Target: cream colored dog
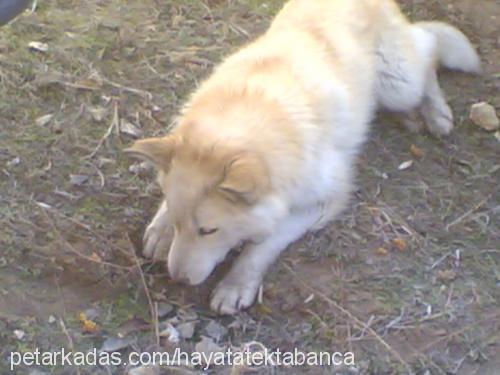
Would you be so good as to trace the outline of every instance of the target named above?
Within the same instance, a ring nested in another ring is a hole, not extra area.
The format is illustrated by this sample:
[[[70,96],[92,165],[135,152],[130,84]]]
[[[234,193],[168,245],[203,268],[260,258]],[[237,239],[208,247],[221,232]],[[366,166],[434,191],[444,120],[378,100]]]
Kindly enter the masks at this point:
[[[194,285],[204,281],[232,248],[244,243],[245,247],[230,271],[212,294],[211,309],[221,313],[232,314],[252,304],[267,269],[287,246],[309,231],[320,228],[333,219],[346,206],[352,186],[355,159],[366,136],[374,111],[379,107],[403,113],[420,110],[431,133],[446,135],[453,129],[452,114],[441,92],[436,75],[437,64],[470,72],[480,71],[480,60],[465,36],[455,28],[439,22],[409,24],[393,0],[292,0],[280,12],[266,33],[225,60],[194,94],[184,109],[174,129],[166,137],[138,140],[128,152],[153,162],[159,172],[159,179],[165,198],[145,233],[144,255],[161,260],[167,260],[171,278]]]

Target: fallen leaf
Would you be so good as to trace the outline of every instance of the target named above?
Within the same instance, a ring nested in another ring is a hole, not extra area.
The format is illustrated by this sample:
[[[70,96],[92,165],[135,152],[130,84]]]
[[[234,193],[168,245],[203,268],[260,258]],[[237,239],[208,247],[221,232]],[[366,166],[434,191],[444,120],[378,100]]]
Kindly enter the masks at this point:
[[[263,304],[256,304],[255,308],[256,312],[262,314],[267,315],[272,314],[273,310],[269,307]]]
[[[28,47],[33,50],[35,50],[39,52],[47,52],[49,48],[48,44],[42,42],[32,41],[28,43]]]
[[[315,295],[314,294],[310,294],[304,301],[304,304],[307,304],[313,301],[315,297]]]
[[[35,120],[35,124],[42,127],[46,125],[51,121],[54,116],[53,114],[47,114],[39,117]]]
[[[99,331],[99,327],[98,327],[97,323],[96,323],[88,318],[85,313],[84,314],[83,312],[79,314],[79,320],[81,323],[82,327],[82,331],[86,333],[95,333]]]
[[[392,245],[399,250],[402,251],[406,250],[408,246],[406,241],[404,239],[400,238],[397,238],[392,241]]]
[[[398,169],[402,171],[403,170],[409,169],[413,164],[413,160],[409,160],[404,162],[399,165]]]
[[[97,253],[93,252],[90,256],[91,259],[97,262],[102,262],[102,259]]]
[[[376,255],[385,256],[387,256],[389,253],[390,252],[386,249],[382,247],[380,247],[375,250]]]
[[[85,90],[97,90],[101,88],[102,87],[102,83],[103,82],[92,79],[82,79],[75,82],[74,85],[77,88]]]
[[[410,152],[414,157],[418,158],[422,158],[424,155],[424,151],[420,148],[413,144],[412,144],[410,148]]]
[[[456,272],[452,270],[441,270],[443,271],[439,271],[437,274],[438,279],[444,282],[446,282],[453,281],[457,276]]]

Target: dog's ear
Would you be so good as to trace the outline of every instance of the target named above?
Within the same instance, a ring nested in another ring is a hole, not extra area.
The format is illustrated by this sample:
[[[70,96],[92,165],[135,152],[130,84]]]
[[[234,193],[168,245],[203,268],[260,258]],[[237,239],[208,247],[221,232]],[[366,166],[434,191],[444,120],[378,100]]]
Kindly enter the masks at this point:
[[[238,156],[230,161],[226,167],[223,182],[218,186],[218,190],[225,195],[228,199],[245,203],[249,205],[256,203],[259,199],[269,188],[270,184],[270,180],[267,168],[264,162],[260,158],[255,155],[245,153]]]
[[[149,138],[136,141],[132,147],[123,150],[126,154],[139,159],[152,162],[157,169],[165,171],[169,169],[171,161],[174,155],[176,142],[175,138],[172,136],[165,136],[167,137],[153,138]]]

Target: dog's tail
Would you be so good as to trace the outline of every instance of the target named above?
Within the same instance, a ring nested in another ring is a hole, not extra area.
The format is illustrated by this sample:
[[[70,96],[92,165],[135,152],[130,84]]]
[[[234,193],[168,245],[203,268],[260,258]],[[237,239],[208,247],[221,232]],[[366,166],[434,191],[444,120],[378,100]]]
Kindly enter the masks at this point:
[[[470,73],[479,73],[481,70],[481,61],[478,54],[468,38],[459,30],[452,26],[442,22],[432,21],[427,22],[418,22],[414,25],[429,32],[435,36],[437,40],[437,55],[439,60],[442,65],[449,69],[458,70]]]

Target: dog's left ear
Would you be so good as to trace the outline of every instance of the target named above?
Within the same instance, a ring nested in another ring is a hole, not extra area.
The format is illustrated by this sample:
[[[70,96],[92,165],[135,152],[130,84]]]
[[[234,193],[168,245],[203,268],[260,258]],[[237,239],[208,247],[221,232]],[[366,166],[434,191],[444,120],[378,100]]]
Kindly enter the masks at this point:
[[[149,138],[136,141],[132,147],[122,150],[128,155],[147,161],[152,162],[158,170],[168,171],[172,159],[174,155],[176,142],[174,136],[165,136],[167,137],[155,138]]]
[[[224,179],[218,187],[219,191],[231,200],[243,202],[249,205],[256,203],[262,195],[266,193],[270,186],[270,179],[267,167],[262,159],[255,155],[249,153],[247,154],[242,154],[230,161],[226,167]]]

